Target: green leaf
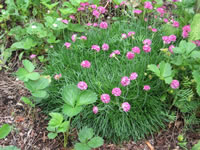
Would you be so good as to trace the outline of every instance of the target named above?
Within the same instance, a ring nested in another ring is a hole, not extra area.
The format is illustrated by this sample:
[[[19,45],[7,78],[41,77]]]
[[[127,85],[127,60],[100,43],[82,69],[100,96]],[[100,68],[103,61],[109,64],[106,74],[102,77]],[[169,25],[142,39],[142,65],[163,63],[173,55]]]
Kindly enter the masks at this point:
[[[67,28],[72,31],[77,32],[85,32],[86,31],[84,26],[79,24],[75,24],[69,23]]]
[[[197,85],[196,88],[198,94],[200,97],[200,72],[195,70],[195,71],[192,72],[193,77]]]
[[[11,126],[7,124],[3,124],[3,125],[0,129],[0,139],[2,139],[6,137],[11,131]]]
[[[63,133],[67,131],[68,130],[70,126],[70,122],[68,121],[63,122],[58,128],[57,131],[58,133],[62,132]]]
[[[16,73],[17,77],[21,80],[27,82],[29,80],[28,75],[29,74],[28,71],[23,68],[19,68],[17,72]]]
[[[167,77],[164,79],[166,84],[170,84],[172,81],[172,77]]]
[[[194,51],[191,53],[191,57],[195,59],[200,59],[200,51]]]
[[[48,124],[50,126],[56,128],[60,126],[62,124],[63,120],[63,115],[59,113],[50,113],[49,115],[52,117]]]
[[[118,5],[124,0],[113,0],[114,3]]]
[[[62,8],[59,9],[62,15],[66,15],[73,14],[77,12],[77,9],[75,8],[69,7],[71,8],[66,8],[62,9]]]
[[[65,87],[64,88],[62,93],[62,97],[65,102],[66,103],[71,106],[74,107],[77,100],[79,96],[80,92],[80,90],[74,85],[69,85]]]
[[[30,73],[27,75],[29,79],[34,80],[38,80],[40,78],[40,74],[36,72],[31,72],[33,73]]]
[[[173,52],[179,54],[183,54],[184,52],[181,48],[177,47],[175,47],[174,49],[173,47]]]
[[[80,106],[73,107],[67,104],[66,103],[63,107],[63,110],[62,110],[64,114],[70,117],[72,117],[80,113],[82,109],[82,107]]]
[[[196,40],[200,40],[200,29],[199,31],[200,27],[200,14],[196,14],[193,18],[193,20],[191,24],[191,30],[189,38],[189,40],[193,41]]]
[[[168,63],[166,63],[163,61],[159,64],[160,68],[160,74],[161,78],[165,78],[171,76],[172,74],[171,65]]]
[[[76,143],[75,146],[75,150],[91,150],[91,149],[87,144],[81,143]]]
[[[88,145],[92,148],[97,148],[103,145],[104,141],[101,137],[97,136],[93,138],[88,142]]]
[[[33,64],[31,64],[33,63],[28,60],[23,60],[22,62],[25,68],[28,72],[33,72],[35,68]]]
[[[26,84],[29,84],[30,88],[31,86],[32,91],[42,90],[48,87],[50,83],[48,79],[44,77],[41,76],[38,80],[34,81],[30,81]]]
[[[160,77],[160,71],[158,67],[156,65],[152,64],[150,65],[148,65],[148,70],[152,71],[153,72],[159,77]]]
[[[84,127],[83,129],[79,131],[78,136],[79,140],[83,143],[90,139],[94,136],[94,133],[92,128]]]
[[[55,137],[59,134],[50,132],[49,134],[48,132],[48,138],[51,139],[55,139]]]
[[[191,150],[200,150],[200,140],[198,143],[193,146]]]
[[[91,104],[95,102],[96,102],[97,98],[97,95],[93,92],[89,90],[85,90],[87,91],[83,91],[80,95],[79,99],[77,101],[77,106],[86,105]]]
[[[21,100],[26,104],[32,106],[30,107],[35,107],[35,106],[29,98],[25,97],[21,97]]]
[[[56,2],[52,4],[49,4],[45,2],[40,2],[45,6],[50,10],[51,10],[59,4],[59,2]]]
[[[19,149],[15,146],[9,145],[11,146],[1,147],[0,145],[0,150],[21,150]]]
[[[48,95],[46,91],[42,90],[40,90],[30,93],[35,97],[40,98],[44,98],[48,96],[46,95]]]

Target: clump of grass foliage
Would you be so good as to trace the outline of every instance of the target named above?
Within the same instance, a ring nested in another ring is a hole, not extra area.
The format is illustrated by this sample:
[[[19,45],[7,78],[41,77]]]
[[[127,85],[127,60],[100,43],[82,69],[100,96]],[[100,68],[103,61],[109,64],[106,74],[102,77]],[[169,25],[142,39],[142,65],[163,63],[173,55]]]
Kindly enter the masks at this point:
[[[89,89],[97,93],[99,100],[94,104],[99,107],[99,111],[96,115],[92,111],[92,105],[87,106],[79,115],[74,118],[72,123],[74,127],[79,128],[83,126],[92,127],[99,135],[104,137],[108,141],[116,142],[133,139],[134,140],[138,140],[160,129],[168,119],[166,111],[166,105],[160,99],[161,95],[165,92],[168,87],[157,78],[152,78],[150,74],[147,74],[147,68],[148,64],[157,64],[164,59],[159,50],[163,47],[162,33],[158,32],[152,34],[147,25],[140,21],[131,20],[129,21],[116,21],[106,30],[98,28],[90,28],[85,34],[78,33],[78,36],[85,35],[89,39],[85,40],[78,40],[68,49],[64,46],[64,42],[71,41],[71,34],[66,32],[64,33],[65,39],[62,44],[56,45],[48,52],[49,64],[45,69],[45,73],[53,76],[58,73],[62,73],[62,77],[58,80],[53,80],[49,89],[49,98],[41,102],[41,105],[46,112],[55,111],[60,111],[63,105],[63,101],[61,97],[62,88],[67,84],[78,84],[78,82],[83,81],[87,83]],[[133,72],[137,72],[138,76],[137,80],[131,81],[130,85],[125,87],[121,86],[120,81],[123,76],[128,76]],[[133,46],[138,46],[141,50],[141,54],[137,54],[133,60],[128,60],[126,57],[126,53],[131,50]],[[121,111],[116,105],[112,105],[118,99],[120,103],[127,102],[131,105],[131,110],[128,112]],[[110,47],[108,51],[103,51],[97,52],[90,49],[93,44],[101,45],[106,42]],[[151,47],[152,49],[150,53],[142,52],[143,40],[150,39],[153,41]],[[102,103],[100,96],[104,93],[108,93],[111,97],[111,102],[107,104]],[[112,89],[116,87],[120,87],[122,91],[122,95],[118,98],[114,97],[111,93]],[[127,33],[132,30],[136,33],[134,38],[121,39],[121,33]],[[87,60],[91,62],[91,68],[82,68],[80,64],[83,60]],[[117,56],[117,59],[108,57],[113,50],[120,50],[121,54]],[[143,91],[143,85],[151,85],[151,91]]]

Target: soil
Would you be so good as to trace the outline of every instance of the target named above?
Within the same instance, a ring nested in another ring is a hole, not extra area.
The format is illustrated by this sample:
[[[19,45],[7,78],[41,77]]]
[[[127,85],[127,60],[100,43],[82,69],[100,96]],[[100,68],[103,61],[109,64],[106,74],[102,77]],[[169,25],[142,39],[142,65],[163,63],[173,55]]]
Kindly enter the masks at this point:
[[[49,140],[47,136],[48,133],[46,129],[48,121],[47,116],[43,114],[40,108],[35,108],[35,110],[31,110],[19,99],[23,96],[29,95],[28,91],[24,87],[23,83],[17,80],[12,74],[8,73],[0,72],[0,126],[6,123],[10,124],[13,128],[10,134],[4,139],[0,141],[0,145],[3,146],[13,145],[16,146],[22,150],[63,150],[62,145],[62,137],[58,137],[57,139],[53,140]],[[119,145],[111,144],[105,144],[100,148],[95,150],[180,150],[181,148],[178,144],[177,136],[181,133],[183,126],[183,122],[179,120],[174,123],[171,123],[168,125],[166,130],[162,130],[158,133],[153,136],[148,137],[144,140],[138,142],[130,141]],[[187,142],[187,148],[191,149],[192,145],[196,144],[200,138],[200,134],[191,132],[189,132],[184,136]],[[70,150],[71,148],[67,148]],[[76,132],[75,135],[76,138]]]

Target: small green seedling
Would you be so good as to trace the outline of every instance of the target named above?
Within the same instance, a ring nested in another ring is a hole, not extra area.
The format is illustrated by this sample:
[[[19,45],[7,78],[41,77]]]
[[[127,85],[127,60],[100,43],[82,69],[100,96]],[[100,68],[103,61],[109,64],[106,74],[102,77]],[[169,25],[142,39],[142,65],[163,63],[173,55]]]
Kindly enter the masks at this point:
[[[1,128],[0,129],[0,139],[4,139],[11,131],[12,127],[8,124],[3,124]]]

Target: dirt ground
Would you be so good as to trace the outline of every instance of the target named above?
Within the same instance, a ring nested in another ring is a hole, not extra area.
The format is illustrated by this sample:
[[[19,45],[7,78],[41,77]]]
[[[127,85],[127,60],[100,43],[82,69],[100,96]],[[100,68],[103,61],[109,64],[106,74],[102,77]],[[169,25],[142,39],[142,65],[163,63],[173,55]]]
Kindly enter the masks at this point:
[[[21,96],[25,96],[29,94],[27,90],[24,87],[22,81],[17,81],[13,74],[7,73],[3,73],[1,70],[0,75],[0,126],[7,123],[13,126],[12,132],[4,140],[0,140],[0,146],[14,145],[23,150],[62,150],[62,142],[61,137],[54,140],[50,140],[46,137],[48,133],[46,129],[47,125],[47,117],[42,112],[40,108],[36,108],[34,114],[30,113],[30,109],[22,102],[20,100]],[[95,150],[178,150],[182,149],[178,144],[177,136],[181,133],[183,125],[181,121],[167,125],[166,130],[162,130],[158,133],[153,136],[155,137],[148,137],[144,140],[136,143],[134,141],[130,141],[119,145],[111,144],[113,143],[108,143],[104,144],[101,148]],[[187,148],[191,149],[192,145],[196,144],[200,138],[200,134],[196,133],[189,132],[185,137],[187,142]]]

